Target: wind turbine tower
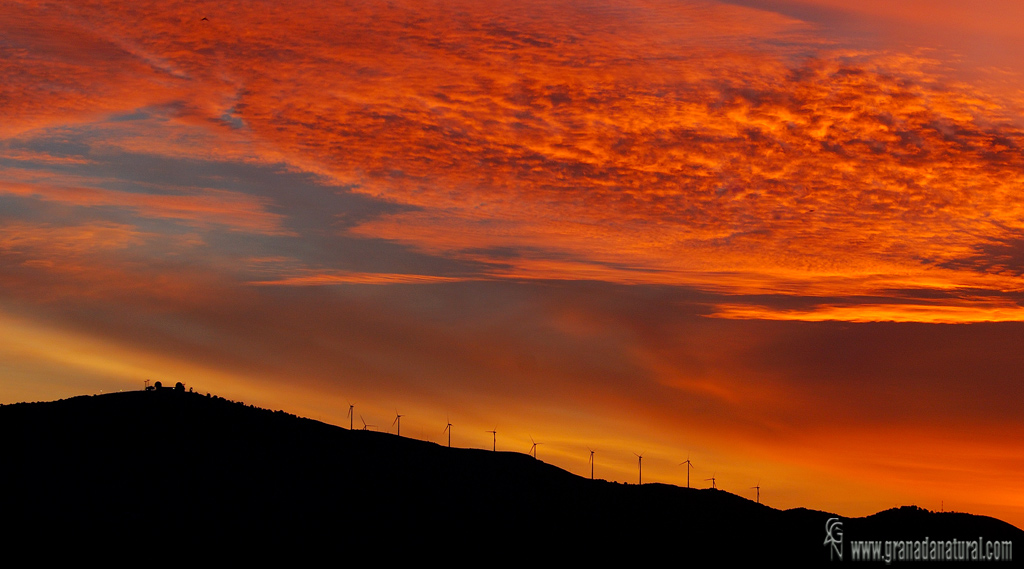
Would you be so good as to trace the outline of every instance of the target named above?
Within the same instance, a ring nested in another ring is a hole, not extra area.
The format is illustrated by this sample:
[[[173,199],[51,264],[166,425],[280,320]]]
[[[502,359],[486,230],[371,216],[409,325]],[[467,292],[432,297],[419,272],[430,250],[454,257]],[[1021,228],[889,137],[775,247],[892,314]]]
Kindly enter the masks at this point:
[[[496,451],[496,426],[494,430],[486,431],[487,432],[492,433],[493,437],[492,444],[492,451]]]
[[[679,464],[682,465],[687,465],[687,488],[690,488],[690,469],[694,467],[690,459],[688,454],[687,460]]]
[[[530,437],[533,444],[529,453],[528,454],[532,453],[533,457],[536,459],[537,457],[536,452],[538,444],[539,445],[544,443],[538,443],[532,439],[532,435],[531,437]]]
[[[759,505],[759,489],[760,491],[759,480],[757,484],[755,487],[751,487],[751,489],[756,489],[756,501]]]
[[[595,452],[593,449],[589,449],[589,446],[588,449],[590,452],[590,456],[589,460],[591,468],[591,480],[594,480],[594,458]]]
[[[396,418],[392,426],[393,428],[397,423],[397,435],[400,436],[400,418],[403,416],[399,414],[398,413],[396,408]]]
[[[452,425],[450,422],[450,418],[448,418],[446,427],[443,432],[444,433],[446,432],[448,436],[448,448],[451,448],[451,429]]]
[[[642,454],[633,453],[638,457],[638,485],[642,485]]]

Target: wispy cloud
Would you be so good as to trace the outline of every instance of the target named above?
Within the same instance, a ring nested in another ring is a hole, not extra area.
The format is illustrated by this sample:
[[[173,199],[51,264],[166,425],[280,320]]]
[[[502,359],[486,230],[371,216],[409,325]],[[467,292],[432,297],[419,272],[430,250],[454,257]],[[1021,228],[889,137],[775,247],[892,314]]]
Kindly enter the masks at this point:
[[[276,235],[287,234],[281,227],[281,215],[267,211],[267,200],[241,193],[210,189],[196,189],[188,193],[140,193],[111,190],[100,187],[70,186],[41,182],[32,183],[7,181],[0,181],[0,195],[14,196],[80,207],[96,208],[101,207],[128,210],[141,217],[177,220],[191,225],[206,226],[217,225],[240,231]]]
[[[459,278],[428,275],[383,273],[363,273],[335,271],[326,272],[306,271],[302,274],[272,280],[254,281],[250,284],[259,285],[288,286],[317,286],[351,284],[369,284],[376,285],[399,284],[420,284],[458,282],[468,280]]]
[[[995,305],[977,304],[971,305],[959,305],[937,304],[933,305],[911,304],[864,304],[841,306],[820,306],[810,310],[787,310],[764,306],[742,305],[719,305],[709,316],[718,318],[813,321],[888,322],[916,322],[945,324],[987,322],[1015,322],[1024,321],[1024,307],[1010,303]]]

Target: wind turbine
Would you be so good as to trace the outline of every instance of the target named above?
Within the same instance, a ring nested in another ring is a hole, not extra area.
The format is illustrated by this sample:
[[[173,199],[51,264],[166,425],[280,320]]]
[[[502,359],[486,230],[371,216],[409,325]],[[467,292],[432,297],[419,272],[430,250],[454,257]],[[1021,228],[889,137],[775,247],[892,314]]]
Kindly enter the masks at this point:
[[[492,451],[496,451],[496,426],[494,430],[486,431],[487,432],[492,433],[493,437],[492,444]]]
[[[443,432],[448,434],[448,448],[451,448],[451,429],[452,425],[450,422],[450,417],[446,419],[447,421],[447,425]]]
[[[396,418],[392,426],[393,427],[397,424],[397,435],[400,436],[400,419],[403,415],[398,414],[397,408],[396,410]]]
[[[370,427],[377,427],[374,425],[367,425],[367,424],[361,415],[360,418],[363,424],[363,428],[362,430],[366,431]]]
[[[532,453],[534,458],[536,459],[537,458],[536,453],[536,449],[538,445],[542,444],[544,443],[538,443],[533,440],[531,435],[531,441],[533,444],[529,453],[528,454]]]
[[[687,460],[679,464],[682,465],[687,465],[687,488],[690,488],[690,469],[694,467],[691,462],[688,454]]]
[[[594,477],[594,458],[595,452],[592,448],[591,450],[588,446],[588,450],[590,451],[590,456],[589,460],[591,468],[591,478],[593,481]]]
[[[759,505],[759,489],[760,491],[759,480],[757,484],[757,485],[753,487],[750,488],[752,489],[756,489],[757,491],[756,497],[756,501]]]
[[[350,420],[350,430],[353,430],[354,409],[354,405],[350,403],[349,408],[349,410],[347,416]]]
[[[642,485],[642,455],[634,452],[634,453],[638,458],[638,485]]]
[[[711,478],[705,479],[706,481],[708,480],[712,481],[713,485],[713,489],[716,489],[715,479],[714,474]]]

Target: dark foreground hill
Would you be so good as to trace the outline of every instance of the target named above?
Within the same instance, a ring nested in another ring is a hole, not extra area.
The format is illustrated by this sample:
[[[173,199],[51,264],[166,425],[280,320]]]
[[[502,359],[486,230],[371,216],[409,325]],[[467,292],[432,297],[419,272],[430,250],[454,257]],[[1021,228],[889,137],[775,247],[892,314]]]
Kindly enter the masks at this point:
[[[461,559],[490,565],[510,555],[571,559],[601,558],[660,559],[671,554],[671,565],[725,565],[782,560],[786,566],[840,563],[824,544],[826,522],[833,514],[803,509],[780,511],[722,491],[651,484],[640,486],[587,480],[522,454],[447,447],[371,431],[355,431],[197,394],[164,390],[79,397],[55,402],[0,406],[0,428],[3,434],[2,511],[8,524],[7,539],[125,543],[174,543],[180,549],[257,552],[266,549],[301,548],[343,558],[352,554],[382,558]],[[851,563],[851,539],[965,539],[1010,540],[1024,547],[1024,531],[992,518],[901,508],[865,518],[843,518],[844,563]]]

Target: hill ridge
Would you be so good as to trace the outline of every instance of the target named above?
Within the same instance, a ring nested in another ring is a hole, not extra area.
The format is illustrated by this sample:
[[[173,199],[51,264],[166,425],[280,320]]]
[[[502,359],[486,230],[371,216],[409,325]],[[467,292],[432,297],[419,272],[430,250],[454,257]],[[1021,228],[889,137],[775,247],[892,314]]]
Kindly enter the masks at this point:
[[[184,527],[226,543],[249,544],[265,541],[308,542],[314,535],[365,547],[393,548],[386,536],[399,536],[404,547],[432,546],[449,536],[462,536],[460,543],[487,543],[502,535],[511,541],[558,537],[565,542],[592,541],[625,556],[637,546],[655,551],[694,548],[693,559],[715,563],[726,552],[729,559],[755,562],[769,555],[784,555],[790,563],[814,565],[826,561],[825,522],[836,514],[803,508],[780,510],[722,490],[683,488],[665,483],[625,484],[581,477],[523,453],[454,447],[373,431],[352,430],[303,417],[215,397],[166,389],[75,397],[52,402],[0,405],[0,427],[7,436],[3,487],[22,489],[3,498],[2,508],[27,522],[82,532],[98,526],[121,532],[144,526],[158,533]],[[883,511],[863,518],[842,518],[849,539],[895,539],[990,536],[1024,542],[1024,532],[1000,520],[967,514],[940,514],[916,508]],[[912,517],[917,528],[906,527]]]

